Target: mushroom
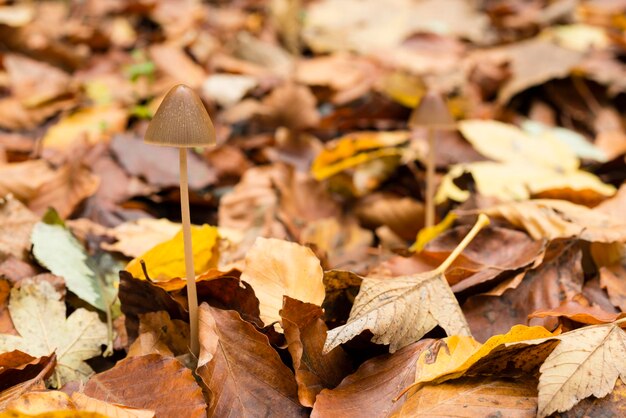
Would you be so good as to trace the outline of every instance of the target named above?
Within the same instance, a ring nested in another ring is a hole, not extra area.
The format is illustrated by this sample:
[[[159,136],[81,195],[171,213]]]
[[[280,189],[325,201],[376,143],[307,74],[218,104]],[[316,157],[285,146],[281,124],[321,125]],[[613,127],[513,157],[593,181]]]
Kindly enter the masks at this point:
[[[421,100],[419,104],[412,113],[408,124],[412,132],[412,136],[416,137],[416,131],[420,128],[426,128],[428,141],[428,153],[426,161],[426,183],[425,204],[426,208],[425,215],[425,227],[430,227],[434,225],[435,221],[435,208],[434,204],[435,184],[435,135],[438,130],[452,130],[456,128],[455,122],[447,107],[445,102],[440,94],[430,89]]]
[[[190,351],[197,357],[199,353],[198,318],[198,305],[193,258],[190,216],[188,186],[187,159],[187,148],[212,146],[216,143],[214,126],[201,100],[190,87],[180,84],[171,88],[166,95],[149,125],[144,138],[145,143],[154,145],[175,147],[179,148],[180,162],[180,194],[184,244],[185,264],[190,322]]]

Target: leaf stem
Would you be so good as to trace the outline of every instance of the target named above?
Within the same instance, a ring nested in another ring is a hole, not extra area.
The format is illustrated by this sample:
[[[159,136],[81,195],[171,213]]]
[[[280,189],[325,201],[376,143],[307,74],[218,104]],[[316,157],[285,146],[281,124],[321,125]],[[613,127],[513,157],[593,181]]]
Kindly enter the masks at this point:
[[[469,244],[473,239],[480,231],[484,227],[490,223],[489,219],[486,215],[481,213],[478,217],[478,220],[469,232],[459,244],[452,252],[435,271],[442,274],[446,271],[455,260]]]

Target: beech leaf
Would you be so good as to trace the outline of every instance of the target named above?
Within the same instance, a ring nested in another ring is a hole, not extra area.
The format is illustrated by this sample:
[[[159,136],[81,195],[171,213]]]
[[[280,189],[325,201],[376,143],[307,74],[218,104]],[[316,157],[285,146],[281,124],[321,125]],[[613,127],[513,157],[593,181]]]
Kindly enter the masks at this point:
[[[421,338],[438,324],[450,335],[471,335],[470,329],[458,303],[444,276],[444,272],[480,230],[490,222],[485,216],[479,218],[476,224],[459,245],[437,269],[428,272],[386,279],[364,278],[359,293],[356,297],[347,323],[328,332],[324,350],[328,352],[338,345],[352,339],[368,328],[374,335],[371,341],[382,344],[389,344],[389,351],[393,352]]]

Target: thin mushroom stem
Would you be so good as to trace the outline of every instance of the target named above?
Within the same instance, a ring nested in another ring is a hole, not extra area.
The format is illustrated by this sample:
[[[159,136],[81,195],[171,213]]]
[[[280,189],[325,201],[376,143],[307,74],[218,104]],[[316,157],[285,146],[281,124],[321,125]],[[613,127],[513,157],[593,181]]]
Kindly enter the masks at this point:
[[[439,273],[444,273],[480,231],[483,227],[487,226],[490,222],[489,218],[484,214],[480,213],[478,217],[478,220],[472,228],[459,244],[450,254],[436,270]]]
[[[187,286],[187,295],[189,308],[190,326],[190,352],[197,358],[199,354],[198,314],[198,306],[193,257],[191,228],[190,215],[188,185],[187,156],[187,148],[179,148],[180,156],[180,186],[181,212],[183,227],[184,248]]]
[[[425,202],[426,206],[425,217],[425,227],[432,227],[435,223],[435,207],[434,203],[435,185],[435,129],[428,127],[428,152],[426,164],[426,191]]]

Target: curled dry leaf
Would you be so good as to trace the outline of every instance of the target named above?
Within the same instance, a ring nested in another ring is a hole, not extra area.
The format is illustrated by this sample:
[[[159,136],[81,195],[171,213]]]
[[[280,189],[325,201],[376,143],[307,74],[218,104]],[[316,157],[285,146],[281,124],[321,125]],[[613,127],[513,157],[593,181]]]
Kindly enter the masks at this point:
[[[490,417],[503,416],[514,418],[532,418],[536,417],[537,399],[536,379],[528,377],[514,380],[491,378],[466,378],[437,385],[427,385],[408,398],[398,413],[393,415],[394,418],[431,417],[441,417],[452,416],[461,418]]]
[[[282,362],[278,354],[269,344],[267,337],[259,332],[250,324],[246,322],[234,311],[225,311],[202,304],[199,311],[200,325],[200,339],[201,349],[198,364],[197,373],[211,394],[211,399],[208,411],[209,416],[228,416],[265,417],[271,415],[273,411],[280,411],[280,415],[293,417],[306,416],[305,412],[298,402],[297,389],[293,373]]]
[[[536,311],[529,315],[529,318],[544,318],[549,317],[566,318],[579,323],[589,325],[594,325],[611,323],[626,316],[626,314],[622,313],[607,312],[598,306],[586,304],[581,304],[577,298],[566,302],[554,309],[548,309]]]
[[[590,326],[571,331],[555,338],[561,341],[540,368],[538,407],[537,417],[544,417],[556,412],[566,411],[583,399],[593,395],[597,398],[602,398],[612,391],[618,378],[626,382],[626,334],[617,323],[603,325]]]
[[[619,242],[626,242],[626,221],[603,214],[583,206],[561,200],[538,199],[529,201],[508,203],[492,207],[481,211],[490,216],[503,218],[518,227],[523,228],[535,239],[546,239],[553,240],[559,238],[569,238],[576,237],[585,241],[606,243]]]
[[[46,389],[45,380],[51,375],[56,364],[56,357],[53,353],[50,357],[43,357],[45,360],[42,368],[32,377],[22,382],[12,386],[0,392],[0,410],[4,410],[7,404],[13,400],[16,399],[23,394],[35,390],[42,390]]]
[[[16,163],[12,163],[0,165],[0,196],[4,196],[10,193],[14,195],[20,201],[27,202],[36,197],[41,187],[46,183],[50,182],[55,176],[55,172],[45,160],[39,159]]]
[[[166,356],[179,356],[189,353],[189,325],[181,320],[171,320],[167,311],[159,311],[157,312],[150,312],[139,315],[140,324],[139,327],[139,336],[128,349],[128,357],[157,353]]]
[[[352,370],[349,358],[341,347],[337,347],[327,354],[322,354],[323,345],[326,338],[327,328],[323,320],[324,311],[319,306],[301,302],[286,296],[280,314],[282,319],[281,323],[295,370],[295,377],[298,384],[298,394],[300,402],[303,406],[313,407],[316,397],[320,391],[326,388],[333,388],[338,385],[345,376]]]
[[[479,217],[479,220],[451,255],[436,269],[428,272],[386,279],[364,278],[346,324],[330,331],[324,348],[326,352],[358,335],[368,328],[374,335],[371,341],[382,344],[389,344],[389,350],[393,353],[398,349],[418,340],[437,325],[441,326],[448,335],[471,335],[470,329],[455,297],[446,280],[444,272],[482,228],[489,223],[487,217]]]
[[[20,202],[11,195],[9,195],[4,198],[0,198],[0,255],[11,255],[21,260],[25,260],[31,244],[30,239],[31,232],[38,219],[35,215]]]
[[[85,380],[93,372],[85,360],[101,354],[101,345],[107,342],[107,329],[95,313],[82,308],[77,309],[66,319],[66,307],[60,296],[49,283],[43,281],[38,283],[23,282],[19,289],[12,289],[9,307],[12,319],[20,336],[8,335],[0,335],[0,353],[17,349],[34,356],[47,356],[56,351],[58,360],[54,373],[53,385],[59,386],[66,382],[76,380]]]
[[[34,378],[52,362],[54,361],[52,356],[43,356],[37,358],[18,350],[14,350],[0,354],[0,392],[1,392],[11,387],[27,381]]]
[[[245,267],[242,273],[241,279],[249,283],[253,287],[260,302],[261,319],[267,324],[280,320],[279,312],[283,304],[283,296],[288,296],[295,299],[321,305],[325,296],[325,289],[323,283],[323,271],[319,261],[311,249],[291,242],[275,239],[268,239],[259,237],[247,254],[245,260]]]
[[[146,356],[126,358],[117,363],[113,368],[92,377],[85,386],[84,392],[87,396],[107,402],[114,403],[141,409],[154,410],[157,416],[198,417],[206,417],[206,406],[201,389],[196,382],[191,371],[174,358],[169,358],[156,354],[151,354]],[[154,396],[155,392],[162,396]]]
[[[401,408],[403,399],[397,401],[393,400],[401,390],[413,382],[417,358],[432,342],[432,340],[423,340],[407,346],[392,354],[388,354],[376,357],[363,363],[355,373],[348,376],[334,390],[325,389],[317,397],[311,416],[315,418],[329,418],[341,416],[343,418],[360,418],[365,416],[380,417],[388,417]]]

